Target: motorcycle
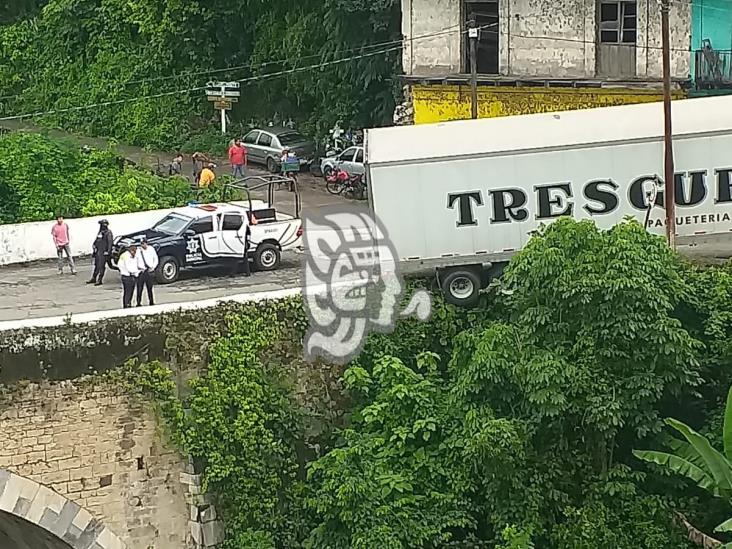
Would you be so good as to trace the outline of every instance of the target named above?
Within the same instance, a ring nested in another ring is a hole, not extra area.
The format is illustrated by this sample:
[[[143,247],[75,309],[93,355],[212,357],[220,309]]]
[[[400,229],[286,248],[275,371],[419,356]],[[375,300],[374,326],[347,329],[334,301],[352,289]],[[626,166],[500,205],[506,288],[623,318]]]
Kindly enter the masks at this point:
[[[331,173],[326,176],[326,189],[332,194],[338,195],[342,194],[358,200],[365,200],[367,193],[367,187],[363,174],[355,175],[351,175],[347,172],[339,168],[335,168]]]

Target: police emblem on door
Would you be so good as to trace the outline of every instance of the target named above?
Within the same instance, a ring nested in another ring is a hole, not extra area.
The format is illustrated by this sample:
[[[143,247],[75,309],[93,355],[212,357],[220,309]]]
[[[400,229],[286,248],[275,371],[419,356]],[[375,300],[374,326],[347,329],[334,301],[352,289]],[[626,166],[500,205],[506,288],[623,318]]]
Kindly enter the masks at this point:
[[[188,240],[186,246],[186,263],[192,263],[199,262],[203,260],[200,243],[198,237],[195,237]]]

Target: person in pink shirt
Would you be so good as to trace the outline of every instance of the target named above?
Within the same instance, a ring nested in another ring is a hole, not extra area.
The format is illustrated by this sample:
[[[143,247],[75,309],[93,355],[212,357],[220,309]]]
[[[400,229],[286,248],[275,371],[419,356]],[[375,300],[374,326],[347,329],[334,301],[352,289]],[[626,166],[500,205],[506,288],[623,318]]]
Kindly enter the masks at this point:
[[[53,226],[51,232],[55,247],[56,247],[58,259],[58,270],[59,274],[63,274],[63,264],[64,266],[63,256],[65,252],[72,275],[76,275],[77,273],[70,248],[70,239],[68,226],[65,222],[63,216],[58,216],[57,221]]]
[[[232,175],[236,178],[238,174],[242,179],[244,176],[243,168],[247,165],[247,149],[242,144],[240,139],[236,139],[234,143],[231,146],[228,153],[230,162],[232,166]]]

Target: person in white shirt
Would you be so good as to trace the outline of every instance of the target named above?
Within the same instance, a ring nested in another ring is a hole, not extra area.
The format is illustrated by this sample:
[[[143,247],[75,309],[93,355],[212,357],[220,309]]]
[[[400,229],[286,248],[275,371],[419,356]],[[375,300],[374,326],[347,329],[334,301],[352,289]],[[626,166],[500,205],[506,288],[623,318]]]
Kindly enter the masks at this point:
[[[133,244],[128,247],[126,251],[121,254],[117,265],[121,276],[123,291],[123,308],[130,308],[134,292],[139,271],[137,255],[137,247]]]
[[[143,239],[136,256],[139,273],[137,280],[137,307],[142,306],[143,289],[147,288],[148,301],[150,306],[154,305],[153,288],[155,276],[155,271],[159,263],[158,255],[154,247],[150,246],[145,238]]]

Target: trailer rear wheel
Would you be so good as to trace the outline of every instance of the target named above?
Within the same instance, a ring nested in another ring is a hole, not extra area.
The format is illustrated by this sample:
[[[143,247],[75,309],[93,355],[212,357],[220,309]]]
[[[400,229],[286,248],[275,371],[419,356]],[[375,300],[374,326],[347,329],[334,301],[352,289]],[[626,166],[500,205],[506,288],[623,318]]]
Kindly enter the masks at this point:
[[[463,307],[474,307],[478,304],[480,288],[482,287],[480,274],[473,269],[458,268],[447,271],[441,279],[442,290],[446,300],[452,304]]]

